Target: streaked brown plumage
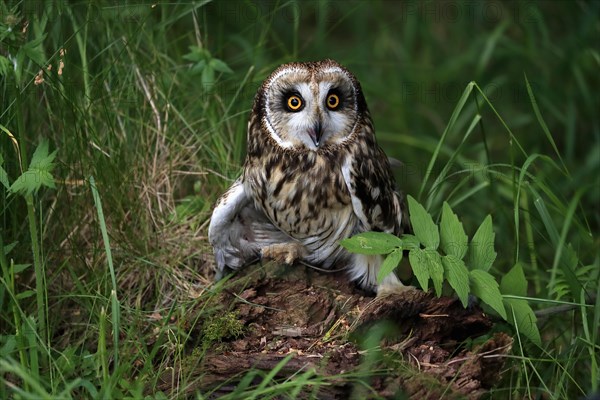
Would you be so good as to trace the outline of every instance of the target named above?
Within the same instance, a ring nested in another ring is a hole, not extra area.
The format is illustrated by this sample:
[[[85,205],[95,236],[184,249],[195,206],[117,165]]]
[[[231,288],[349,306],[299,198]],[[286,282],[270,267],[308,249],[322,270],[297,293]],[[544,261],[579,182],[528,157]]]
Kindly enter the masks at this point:
[[[290,263],[298,258],[308,263],[328,268],[335,263],[346,265],[352,278],[368,289],[378,289],[376,275],[382,261],[382,257],[350,254],[338,245],[340,240],[362,231],[374,230],[400,234],[402,230],[402,200],[397,192],[387,157],[376,142],[371,118],[359,83],[349,71],[334,61],[326,60],[321,62],[284,64],[266,79],[257,93],[248,126],[247,154],[243,174],[217,203],[209,229],[209,238],[214,248],[218,277],[227,268],[236,269],[263,256]],[[382,286],[403,287],[395,275],[391,274],[382,282]]]

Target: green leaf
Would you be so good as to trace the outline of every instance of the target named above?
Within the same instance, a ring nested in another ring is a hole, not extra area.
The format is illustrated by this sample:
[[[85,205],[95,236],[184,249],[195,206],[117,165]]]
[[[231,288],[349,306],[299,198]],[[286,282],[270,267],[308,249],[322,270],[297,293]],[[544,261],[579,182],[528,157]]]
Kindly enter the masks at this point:
[[[0,348],[0,358],[4,358],[10,356],[14,352],[17,347],[17,344],[16,335],[4,335],[1,342],[3,344]]]
[[[194,64],[190,71],[194,74],[197,73],[201,73],[202,71],[206,66],[206,61],[204,60],[202,60]]]
[[[402,246],[402,240],[399,238],[391,234],[383,232],[364,232],[356,235],[351,238],[345,239],[339,243],[350,252],[355,253],[371,255],[388,254],[397,248]]]
[[[428,290],[428,283],[430,278],[428,265],[426,263],[421,249],[416,249],[409,252],[409,260],[412,270],[420,285],[424,292]]]
[[[233,73],[233,71],[226,63],[219,59],[214,58],[209,62],[209,66],[215,70],[216,71],[229,74]]]
[[[214,73],[214,69],[207,65],[202,71],[201,78],[202,87],[206,90],[209,91],[213,88],[215,80]]]
[[[451,254],[442,257],[442,263],[444,267],[444,276],[456,293],[461,302],[465,308],[468,306],[469,284],[469,272],[464,263],[461,259]]]
[[[432,279],[436,292],[437,297],[441,296],[442,282],[443,284],[444,269],[442,264],[440,255],[435,250],[427,249],[415,249],[409,252],[409,260],[414,273],[424,291],[428,291],[428,282],[430,278]]]
[[[439,245],[439,234],[438,229],[431,217],[423,207],[413,197],[409,195],[408,198],[410,219],[412,224],[415,235],[426,248],[433,249],[437,249]]]
[[[526,300],[522,299],[504,299],[504,303],[508,312],[508,322],[515,327],[518,332],[524,335],[538,345],[541,345],[541,340],[538,328],[536,324],[537,319],[533,311]],[[503,276],[500,285],[500,289],[503,294],[518,296],[527,296],[527,283],[521,263],[516,263],[508,273]]]
[[[16,293],[16,298],[19,299],[19,300],[28,298],[32,296],[36,293],[34,290],[26,290],[17,294]]]
[[[10,190],[13,193],[30,194],[38,191],[43,186],[47,186],[51,188],[55,188],[53,176],[48,171],[38,170],[29,170],[24,173],[11,185]]]
[[[6,171],[2,168],[2,165],[4,161],[2,156],[0,153],[0,184],[1,184],[7,189],[11,188],[10,187],[10,184],[8,179],[8,175]]]
[[[500,285],[500,290],[502,294],[508,294],[518,296],[527,296],[527,283],[521,264],[517,262],[509,272],[502,277]]]
[[[502,316],[503,319],[507,320],[507,315],[504,307],[502,295],[500,293],[498,284],[492,275],[485,271],[480,269],[470,270],[470,281],[473,294],[479,298]]]
[[[451,115],[450,119],[443,132],[441,137],[438,141],[435,149],[429,161],[424,177],[421,181],[421,186],[419,190],[418,197],[421,198],[432,171],[434,171],[434,165],[439,155],[449,133],[454,131],[453,129],[457,121],[462,114],[463,109],[471,97],[472,89],[478,87],[476,83],[472,81],[466,87],[456,105]]]
[[[183,56],[184,59],[195,62],[205,61],[211,58],[211,55],[209,51],[200,47],[196,46],[189,46],[189,48],[190,52]]]
[[[186,60],[191,61],[197,63],[201,61],[205,62],[200,54],[193,52],[183,55],[183,58]]]
[[[28,170],[25,172],[15,180],[9,190],[13,193],[30,194],[38,191],[43,185],[51,188],[55,187],[53,175],[50,173],[54,166],[53,161],[56,155],[56,151],[55,151],[48,155],[48,143],[46,140],[42,140],[34,153]]]
[[[442,286],[444,278],[444,268],[442,263],[440,254],[436,250],[425,249],[424,251],[427,256],[429,260],[429,264],[428,264],[430,275],[434,285],[437,297],[440,297],[442,294]]]
[[[463,226],[446,201],[443,204],[440,227],[440,246],[445,254],[454,256],[460,260],[462,260],[466,253],[468,248],[468,238],[464,231]]]
[[[10,71],[11,65],[11,63],[9,59],[1,55],[0,56],[0,76],[4,76],[8,74],[8,71]]]
[[[533,311],[526,300],[514,299],[504,299],[504,304],[505,304],[509,314],[508,321],[519,333],[524,335],[537,345],[541,347],[541,337],[536,323],[537,319]]]
[[[398,266],[401,261],[403,256],[403,251],[398,248],[388,254],[381,266],[379,271],[377,275],[377,280],[378,284],[381,283],[384,278],[388,275],[393,272],[394,269]]]
[[[525,80],[527,92],[529,96],[533,109],[539,124],[540,125],[548,140],[555,152],[563,167],[564,172],[568,175],[568,170],[564,162],[552,135],[541,113],[529,82],[525,73]]]
[[[562,247],[562,253],[560,259],[560,269],[556,269],[556,274],[553,280],[552,275],[548,285],[551,294],[556,295],[558,299],[569,294],[573,295],[582,291],[582,281],[585,281],[585,266],[578,266],[579,260],[575,251],[570,243]]]
[[[4,246],[3,253],[4,251],[4,255],[8,255],[16,246],[18,243],[18,241],[14,241],[16,242],[13,242]]]
[[[468,266],[472,269],[478,269],[486,271],[490,268],[496,258],[497,253],[495,252],[494,247],[495,233],[493,232],[492,219],[489,214],[484,220],[473,237],[469,245],[468,256]]]
[[[404,250],[410,250],[420,248],[420,242],[416,236],[408,234],[403,234],[400,239],[401,239],[402,243],[400,247]]]
[[[41,45],[46,37],[47,34],[44,34],[28,42],[19,49],[19,52],[23,52],[26,56],[39,65],[43,65],[46,61],[45,59],[43,50]]]
[[[30,267],[33,264],[14,264],[13,267],[13,272],[16,274],[21,272]]]
[[[48,149],[49,145],[47,140],[43,139],[38,146],[35,151],[32,157],[30,164],[29,169],[43,169],[51,171],[54,167],[53,161],[56,155],[56,151],[55,151],[48,155]]]

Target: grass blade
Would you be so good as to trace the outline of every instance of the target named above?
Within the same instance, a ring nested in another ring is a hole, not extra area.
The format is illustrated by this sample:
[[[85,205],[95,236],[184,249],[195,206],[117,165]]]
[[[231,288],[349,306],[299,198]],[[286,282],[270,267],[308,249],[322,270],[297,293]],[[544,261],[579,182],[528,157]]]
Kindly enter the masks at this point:
[[[118,369],[119,361],[119,343],[120,321],[120,308],[117,296],[117,289],[116,276],[114,268],[112,254],[101,201],[93,176],[90,176],[89,181],[94,201],[96,207],[102,236],[112,284],[112,289],[110,295],[111,307],[112,311],[111,315],[113,332],[113,336],[114,370]]]
[[[417,198],[418,201],[422,201],[422,195],[430,175],[433,170],[434,165],[440,152],[440,150],[448,134],[454,126],[476,84],[475,82],[470,82],[463,92],[451,115],[450,119],[443,132],[431,157],[419,190]]]
[[[259,386],[253,391],[253,395],[248,399],[255,399],[258,394],[267,387],[268,384],[271,383],[276,376],[295,355],[294,353],[290,353],[277,364],[263,379]]]
[[[546,136],[554,151],[563,167],[563,171],[565,175],[570,176],[568,169],[565,164],[549,129],[542,116],[538,106],[537,102],[526,74],[524,76],[528,95],[538,122]]]
[[[427,207],[425,208],[430,209],[434,199],[439,192],[439,188],[446,177],[455,160],[458,155],[462,150],[464,145],[471,134],[481,119],[481,115],[475,115],[463,137],[460,144],[453,153],[442,169],[442,170],[433,183],[428,193]]]

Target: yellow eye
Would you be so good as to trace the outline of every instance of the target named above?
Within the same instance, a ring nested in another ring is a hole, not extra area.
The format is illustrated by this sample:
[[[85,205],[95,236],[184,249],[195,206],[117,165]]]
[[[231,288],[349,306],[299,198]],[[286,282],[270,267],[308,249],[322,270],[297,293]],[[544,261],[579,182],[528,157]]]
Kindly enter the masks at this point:
[[[340,101],[339,96],[333,93],[328,95],[326,102],[327,106],[330,110],[334,110],[337,109],[340,104]]]
[[[287,106],[290,111],[299,111],[302,107],[303,103],[302,100],[299,96],[295,95],[291,95],[287,100]]]

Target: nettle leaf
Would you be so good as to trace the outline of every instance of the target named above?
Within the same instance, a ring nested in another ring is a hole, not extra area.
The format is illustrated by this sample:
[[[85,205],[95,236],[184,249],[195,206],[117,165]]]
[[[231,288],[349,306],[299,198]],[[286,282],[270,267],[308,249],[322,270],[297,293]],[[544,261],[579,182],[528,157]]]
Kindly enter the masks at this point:
[[[440,226],[440,246],[446,255],[452,255],[461,260],[464,258],[468,248],[468,238],[464,231],[462,223],[459,220],[457,216],[450,207],[446,201],[443,205]]]
[[[343,240],[339,243],[350,252],[369,255],[378,255],[387,254],[402,246],[402,240],[399,238],[391,234],[383,232],[364,232]]]
[[[441,296],[442,286],[444,274],[444,270],[440,256],[435,250],[429,249],[415,249],[410,251],[409,256],[409,260],[414,273],[424,291],[428,290],[429,279],[432,279],[437,297]]]
[[[438,229],[431,217],[424,208],[424,207],[417,202],[413,197],[409,195],[408,198],[410,218],[415,235],[426,248],[437,249],[440,241]]]
[[[420,285],[423,291],[427,291],[430,277],[428,265],[427,265],[423,255],[422,254],[423,249],[416,249],[409,252],[409,259],[412,270]]]
[[[541,346],[541,340],[539,331],[536,323],[537,319],[531,307],[525,299],[511,299],[504,299],[504,304],[508,312],[508,322],[515,327],[518,332],[524,335],[536,344]],[[527,296],[527,281],[524,274],[521,263],[516,263],[508,273],[503,276],[500,285],[500,289],[502,293],[517,296]]]
[[[466,266],[462,260],[454,255],[449,254],[441,258],[444,269],[444,276],[454,290],[465,308],[468,306],[468,297],[470,289],[469,284],[469,272]]]
[[[398,266],[402,259],[403,253],[402,249],[398,248],[388,254],[381,266],[379,271],[377,275],[377,281],[379,285],[384,278],[388,275],[393,272],[394,269]]]
[[[486,271],[490,268],[496,258],[497,253],[495,252],[494,247],[495,233],[493,232],[492,219],[489,214],[484,220],[473,237],[469,245],[468,254],[468,265],[473,269],[478,269]]]
[[[32,157],[29,169],[16,179],[11,186],[9,190],[13,193],[30,194],[38,191],[43,185],[51,188],[55,188],[54,178],[51,173],[51,172],[54,167],[53,161],[56,155],[57,151],[48,154],[48,142],[44,139],[38,146]]]
[[[470,280],[472,292],[475,295],[484,302],[501,315],[503,319],[507,320],[507,316],[498,284],[492,275],[485,271],[480,269],[470,270]]]
[[[541,337],[536,323],[537,319],[533,311],[526,300],[514,299],[504,299],[504,302],[508,311],[508,322],[515,327],[516,330],[528,338],[533,342],[539,346],[541,346]]]
[[[516,263],[513,267],[509,272],[502,277],[500,285],[500,289],[503,294],[506,294],[518,296],[527,296],[527,281],[524,274],[521,263]]]
[[[444,270],[440,254],[434,250],[426,249],[423,251],[427,254],[429,261],[429,270],[436,292],[437,297],[440,297],[442,294],[442,286],[444,278]]]
[[[416,236],[408,234],[403,234],[401,237],[402,244],[401,246],[403,250],[410,250],[420,248],[421,243],[420,242]]]

